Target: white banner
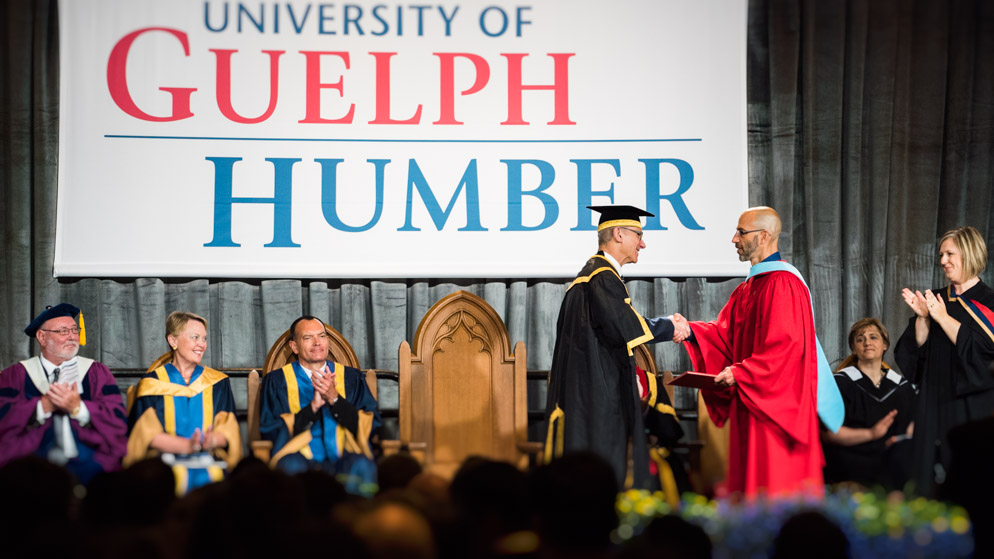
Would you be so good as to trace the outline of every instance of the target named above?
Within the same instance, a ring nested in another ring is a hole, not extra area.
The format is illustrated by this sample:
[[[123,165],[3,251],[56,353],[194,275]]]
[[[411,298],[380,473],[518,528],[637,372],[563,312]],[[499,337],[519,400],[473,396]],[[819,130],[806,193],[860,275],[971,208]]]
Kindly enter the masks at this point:
[[[745,60],[747,0],[605,2],[588,0],[453,2],[425,5],[354,0],[346,3],[173,0],[73,0],[60,2],[61,123],[55,272],[57,276],[399,278],[572,277],[596,248],[596,219],[586,205],[632,204],[657,214],[645,222],[645,248],[637,265],[625,266],[626,276],[730,276],[746,274],[729,241],[747,200]]]

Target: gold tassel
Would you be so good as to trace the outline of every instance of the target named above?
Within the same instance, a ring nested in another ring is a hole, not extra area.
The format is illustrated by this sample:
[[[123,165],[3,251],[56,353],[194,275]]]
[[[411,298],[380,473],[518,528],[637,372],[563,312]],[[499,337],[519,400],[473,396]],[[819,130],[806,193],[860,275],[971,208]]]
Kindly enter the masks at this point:
[[[557,404],[555,410],[549,415],[547,437],[545,448],[544,464],[550,464],[553,458],[557,458],[562,456],[564,447],[564,412]]]
[[[86,341],[85,324],[82,312],[80,310],[79,317],[79,327],[80,331],[79,336],[79,340],[80,346],[86,346]]]
[[[669,455],[669,450],[665,448],[650,448],[650,458],[656,463],[659,479],[664,497],[668,504],[674,509],[679,508],[680,501],[680,497],[675,478],[672,468],[666,459]]]

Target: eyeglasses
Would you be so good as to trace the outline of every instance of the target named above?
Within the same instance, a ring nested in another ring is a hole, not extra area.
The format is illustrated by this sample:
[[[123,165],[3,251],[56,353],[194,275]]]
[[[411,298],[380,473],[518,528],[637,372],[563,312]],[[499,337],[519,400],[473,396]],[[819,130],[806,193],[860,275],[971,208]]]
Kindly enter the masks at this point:
[[[80,328],[76,327],[68,328],[69,327],[55,330],[47,329],[41,329],[42,331],[49,332],[57,334],[61,336],[78,335],[80,332]]]
[[[621,227],[619,228],[624,229],[637,235],[638,239],[641,240],[643,236],[643,232],[626,227]]]
[[[735,230],[738,237],[744,237],[745,235],[757,232],[763,231],[766,229],[760,229],[750,230],[746,231],[739,228]]]

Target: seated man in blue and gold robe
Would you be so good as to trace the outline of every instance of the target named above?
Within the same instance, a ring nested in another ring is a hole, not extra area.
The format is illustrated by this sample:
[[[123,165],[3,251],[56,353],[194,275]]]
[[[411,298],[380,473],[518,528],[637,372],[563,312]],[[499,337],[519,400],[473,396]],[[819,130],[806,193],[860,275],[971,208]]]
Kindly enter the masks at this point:
[[[381,425],[377,402],[368,389],[363,371],[328,360],[329,339],[323,322],[315,317],[303,316],[292,323],[290,347],[297,357],[296,361],[266,374],[262,383],[260,430],[263,438],[273,442],[272,466],[291,474],[311,469],[320,469],[336,475],[351,493],[364,492],[363,484],[375,483],[377,473],[369,441]]]

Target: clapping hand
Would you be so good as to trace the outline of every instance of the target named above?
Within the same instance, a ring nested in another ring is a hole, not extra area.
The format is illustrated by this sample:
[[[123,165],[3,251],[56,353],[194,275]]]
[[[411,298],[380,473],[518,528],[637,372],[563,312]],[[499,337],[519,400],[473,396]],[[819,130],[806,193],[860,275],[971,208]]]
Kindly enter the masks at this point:
[[[927,318],[929,314],[926,298],[920,291],[912,291],[905,287],[902,291],[902,296],[909,307],[913,310],[917,317],[923,318]]]
[[[690,337],[691,331],[689,323],[685,317],[678,313],[674,313],[670,318],[674,328],[673,341],[676,343],[681,343]]]
[[[50,401],[54,408],[60,411],[68,414],[80,406],[81,400],[76,384],[68,385],[61,383],[52,383],[47,394]]]
[[[930,316],[936,321],[940,321],[947,316],[947,312],[945,304],[940,295],[933,294],[931,290],[926,290],[925,295],[925,299],[926,307]]]
[[[311,407],[312,411],[316,412],[324,405],[325,401],[321,393],[318,389],[316,382],[315,384],[315,388],[313,397],[311,401]]]
[[[200,428],[196,428],[191,436],[188,440],[189,449],[187,450],[186,454],[195,454],[200,452],[203,448],[204,438]]]
[[[222,433],[214,431],[213,425],[208,427],[204,430],[202,447],[205,450],[211,451],[220,447],[222,448],[227,446],[227,439]]]
[[[315,396],[320,395],[324,401],[332,404],[337,400],[338,396],[336,385],[336,374],[328,369],[327,364],[322,370],[314,373],[312,377],[312,381],[315,389]]]
[[[904,441],[912,439],[914,432],[914,423],[912,420],[909,424],[904,434],[892,436],[885,441],[885,447],[889,447],[898,442]]]
[[[898,412],[896,409],[889,412],[872,426],[870,429],[872,440],[876,440],[885,436],[893,423]]]

